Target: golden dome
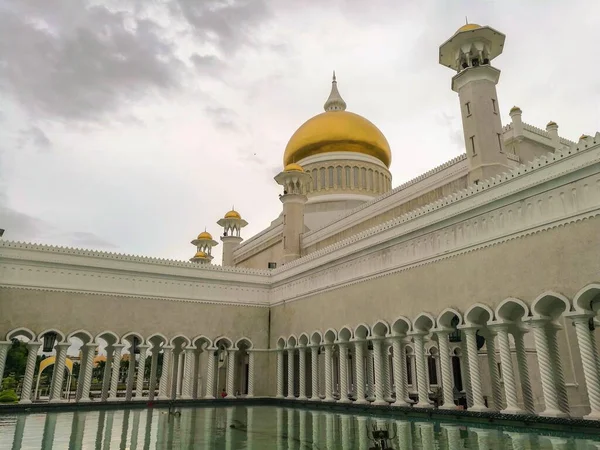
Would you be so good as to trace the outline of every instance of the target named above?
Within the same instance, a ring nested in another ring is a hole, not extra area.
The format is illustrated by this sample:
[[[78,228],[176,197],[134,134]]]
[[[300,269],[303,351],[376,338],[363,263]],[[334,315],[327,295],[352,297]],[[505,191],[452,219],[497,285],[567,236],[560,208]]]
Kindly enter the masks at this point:
[[[286,165],[284,169],[284,172],[290,172],[295,171],[300,172],[304,172],[304,169],[299,164],[293,163],[289,163],[291,164]]]
[[[513,106],[510,110],[511,114],[513,112],[521,111],[521,109],[517,106]]]
[[[481,26],[477,24],[471,23],[473,24],[467,24],[460,27],[456,32],[457,33],[463,32],[465,31],[469,31],[481,28]]]
[[[232,210],[226,213],[224,217],[226,219],[241,219],[241,215],[236,211],[232,209]]]
[[[197,239],[201,240],[200,239],[212,240],[213,239],[211,234],[205,231],[201,233],[200,233],[197,238]]]
[[[199,251],[194,255],[194,258],[206,258],[207,256],[207,254],[205,252]]]
[[[549,121],[551,122],[548,122],[547,127],[550,127],[557,126],[557,123],[553,121]]]
[[[380,130],[372,123],[360,115],[341,110],[332,110],[317,115],[305,122],[292,136],[286,147],[283,160],[284,166],[310,156],[330,152],[354,152],[372,156],[380,160],[389,168],[391,161],[391,152],[388,141]]]

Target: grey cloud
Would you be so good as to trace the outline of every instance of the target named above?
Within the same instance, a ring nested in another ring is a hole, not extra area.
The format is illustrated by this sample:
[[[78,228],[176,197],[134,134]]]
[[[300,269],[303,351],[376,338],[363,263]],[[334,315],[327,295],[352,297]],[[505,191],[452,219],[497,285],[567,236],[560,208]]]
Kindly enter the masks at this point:
[[[190,56],[190,60],[197,72],[201,75],[212,76],[217,75],[223,72],[227,67],[223,60],[214,55],[202,55],[195,53]]]
[[[176,0],[170,4],[170,9],[173,14],[183,17],[193,28],[194,33],[201,41],[211,43],[226,53],[233,53],[244,45],[258,45],[251,32],[271,15],[265,0],[232,0],[228,1],[218,0]]]
[[[32,114],[56,118],[98,121],[127,101],[139,98],[151,92],[159,92],[178,87],[180,74],[185,66],[175,55],[173,45],[163,35],[162,29],[157,23],[145,18],[138,18],[126,11],[112,11],[103,6],[91,6],[82,1],[59,0],[51,2],[24,1],[5,3],[0,7],[0,89],[13,96]]]
[[[237,114],[232,110],[228,108],[222,107],[216,107],[210,106],[205,108],[205,111],[210,118],[217,127],[234,131],[238,131],[239,130],[238,126],[235,121]]]
[[[39,150],[47,150],[52,147],[52,143],[44,131],[35,125],[21,131],[20,135],[20,143],[19,147],[22,147],[28,144],[30,144],[34,147]]]

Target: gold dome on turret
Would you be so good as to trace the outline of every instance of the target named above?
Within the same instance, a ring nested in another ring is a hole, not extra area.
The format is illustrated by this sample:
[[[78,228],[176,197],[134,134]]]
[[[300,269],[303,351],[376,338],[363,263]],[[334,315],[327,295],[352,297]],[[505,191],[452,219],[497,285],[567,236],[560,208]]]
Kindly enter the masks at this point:
[[[232,209],[225,214],[224,218],[227,219],[241,219],[241,215],[236,211],[233,209]]]
[[[372,122],[357,114],[346,111],[346,104],[338,92],[336,79],[334,74],[331,93],[325,105],[325,112],[318,115],[308,120],[293,134],[286,147],[283,160],[284,167],[310,156],[332,152],[349,152],[365,154],[377,158],[389,168],[391,161],[391,152],[389,144],[382,132]]]
[[[198,251],[194,256],[194,258],[207,258],[207,254],[206,253],[202,251]]]
[[[481,25],[476,24],[472,23],[467,23],[459,28],[456,32],[457,33],[463,32],[466,31],[470,31],[481,28]]]
[[[208,240],[212,240],[213,238],[211,234],[206,231],[203,231],[205,232],[201,232],[198,236],[197,239],[200,240],[204,239]]]
[[[289,163],[291,164],[286,165],[284,169],[284,172],[294,172],[292,171],[300,172],[304,172],[304,169],[299,164],[293,163]]]

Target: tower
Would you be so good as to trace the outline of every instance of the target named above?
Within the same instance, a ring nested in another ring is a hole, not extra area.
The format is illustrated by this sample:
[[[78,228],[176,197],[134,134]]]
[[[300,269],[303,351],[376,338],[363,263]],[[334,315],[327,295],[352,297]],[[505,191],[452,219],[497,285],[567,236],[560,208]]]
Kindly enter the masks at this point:
[[[508,159],[504,151],[502,135],[502,126],[496,88],[501,71],[491,65],[491,61],[502,53],[505,35],[489,27],[475,24],[465,24],[453,36],[440,46],[439,63],[455,70],[457,74],[452,78],[452,89],[459,94],[466,151],[470,165],[469,182],[477,182],[494,176],[509,169]]]
[[[275,177],[275,181],[283,187],[284,191],[280,198],[283,205],[283,264],[301,257],[300,235],[304,232],[304,214],[305,204],[307,200],[306,193],[307,186],[311,178],[300,165],[293,163],[286,165],[284,170]]]
[[[197,247],[197,251],[195,255],[190,259],[191,262],[202,263],[206,264],[211,262],[213,258],[212,254],[212,247],[213,247],[219,244],[213,240],[212,235],[205,230],[205,231],[199,234],[191,243]]]
[[[233,254],[243,240],[240,235],[241,233],[241,228],[245,227],[248,223],[242,219],[240,214],[232,208],[232,210],[226,213],[224,217],[217,222],[217,224],[224,228],[224,232],[220,239],[223,243],[223,247],[222,266],[233,266]]]

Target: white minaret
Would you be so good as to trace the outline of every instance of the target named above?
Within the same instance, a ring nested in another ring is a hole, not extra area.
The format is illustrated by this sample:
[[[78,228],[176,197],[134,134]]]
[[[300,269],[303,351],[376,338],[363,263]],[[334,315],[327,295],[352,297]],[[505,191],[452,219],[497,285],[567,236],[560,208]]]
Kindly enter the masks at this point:
[[[238,248],[242,241],[241,232],[241,228],[242,228],[248,225],[247,221],[243,220],[240,214],[232,208],[232,210],[226,213],[224,217],[216,223],[225,229],[223,235],[220,239],[223,243],[223,247],[222,266],[233,266],[233,253]]]
[[[209,263],[213,260],[212,251],[212,247],[213,247],[219,244],[213,240],[212,235],[205,230],[205,231],[199,234],[196,239],[190,242],[198,249],[196,253],[190,260],[191,262],[202,263]]]
[[[298,164],[293,163],[287,165],[275,178],[276,182],[284,188],[283,195],[280,195],[280,200],[283,205],[283,264],[299,258],[301,255],[301,245],[300,238],[304,231],[304,214],[305,204],[307,200],[306,193],[307,186],[312,177]]]
[[[440,46],[439,63],[455,70],[457,74],[452,78],[452,89],[459,94],[466,150],[470,165],[469,181],[473,183],[490,178],[509,169],[508,159],[504,151],[500,111],[496,88],[501,71],[491,65],[491,61],[502,53],[505,35],[487,26],[480,26],[476,24],[465,24],[453,36]]]

